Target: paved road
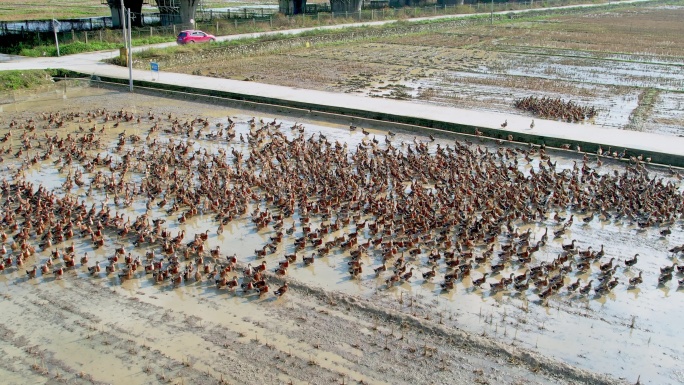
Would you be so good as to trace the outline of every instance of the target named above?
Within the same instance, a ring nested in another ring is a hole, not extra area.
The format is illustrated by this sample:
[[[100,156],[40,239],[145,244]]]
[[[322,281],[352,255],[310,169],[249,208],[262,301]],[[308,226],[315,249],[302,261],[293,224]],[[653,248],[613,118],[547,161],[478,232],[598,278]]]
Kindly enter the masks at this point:
[[[649,152],[673,155],[672,162],[684,165],[684,138],[648,133],[604,128],[589,124],[582,125],[536,119],[534,128],[530,129],[531,118],[522,116],[428,105],[413,102],[382,99],[264,84],[232,80],[163,72],[163,68],[158,77],[149,71],[133,70],[133,80],[155,81],[178,86],[210,90],[221,90],[253,96],[294,101],[305,104],[332,107],[336,106],[370,113],[375,112],[499,130],[505,135],[509,133],[554,138],[560,141],[594,143],[620,151],[624,148],[633,150],[635,154]],[[60,68],[100,76],[128,79],[128,68],[102,63],[102,59],[118,56],[118,51],[106,51],[55,58],[25,58],[14,56],[0,56],[0,69],[35,69]],[[219,37],[221,41],[266,35],[277,33],[296,34],[313,28],[259,33]],[[396,21],[381,21],[346,25],[327,26],[326,29],[344,28],[353,25],[376,25],[392,23]],[[133,51],[157,47],[169,46],[176,43],[166,43],[143,47],[136,47]],[[500,130],[500,125],[504,120],[508,120],[506,131]],[[428,19],[452,18],[460,16],[439,16]]]

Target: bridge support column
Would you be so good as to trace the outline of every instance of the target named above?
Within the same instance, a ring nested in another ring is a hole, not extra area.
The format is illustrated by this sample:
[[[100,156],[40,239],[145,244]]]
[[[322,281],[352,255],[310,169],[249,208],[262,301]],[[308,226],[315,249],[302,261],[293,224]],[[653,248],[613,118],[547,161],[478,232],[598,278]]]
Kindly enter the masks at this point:
[[[437,4],[438,3],[440,5],[464,5],[464,0],[438,0]]]
[[[362,4],[362,0],[331,0],[331,8],[332,12],[349,12],[351,13],[360,11]]]
[[[143,26],[142,18],[141,14],[143,2],[143,0],[124,0],[124,8],[128,9],[130,8],[132,15],[132,22],[133,26]],[[112,16],[113,28],[122,28],[123,24],[121,22],[121,0],[107,0]]]
[[[301,14],[306,12],[306,0],[279,0],[279,12],[286,15],[290,15]]]

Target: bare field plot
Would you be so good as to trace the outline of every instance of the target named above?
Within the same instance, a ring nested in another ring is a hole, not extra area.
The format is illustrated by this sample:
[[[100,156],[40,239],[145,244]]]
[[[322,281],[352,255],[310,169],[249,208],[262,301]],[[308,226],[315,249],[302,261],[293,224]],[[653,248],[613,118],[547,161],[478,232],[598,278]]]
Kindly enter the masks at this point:
[[[384,262],[380,246],[363,253],[364,270],[354,278],[348,272],[353,251],[335,246],[324,255],[313,245],[295,251],[294,240],[333,221],[329,214],[298,211],[280,220],[286,233],[276,250],[265,255],[254,254],[277,235],[277,222],[258,229],[251,214],[266,209],[280,216],[284,211],[267,198],[266,186],[251,188],[235,217],[225,222],[212,200],[202,186],[209,180],[224,180],[226,192],[241,190],[240,172],[254,182],[277,176],[266,165],[275,163],[280,151],[251,165],[280,139],[283,150],[326,137],[341,159],[363,156],[373,142],[360,130],[350,132],[347,122],[315,121],[306,112],[298,116],[266,115],[259,111],[101,89],[58,86],[34,95],[16,93],[15,102],[3,104],[0,126],[13,133],[2,141],[4,171],[0,185],[2,206],[23,204],[28,208],[5,209],[0,227],[0,308],[0,351],[4,356],[0,368],[3,384],[46,383],[93,384],[435,384],[623,384],[617,377],[663,380],[680,375],[677,357],[682,356],[682,346],[672,346],[684,308],[668,309],[681,295],[675,281],[656,287],[659,267],[671,264],[666,250],[684,240],[677,225],[669,238],[660,237],[656,228],[639,234],[629,222],[596,219],[590,224],[575,223],[569,230],[584,249],[606,243],[606,257],[645,255],[634,270],[618,268],[615,277],[625,282],[643,270],[643,287],[616,286],[611,293],[586,295],[563,290],[542,306],[537,288],[497,291],[472,284],[494,263],[482,261],[450,291],[442,291],[440,284],[452,270],[438,265],[434,279],[424,279],[430,249],[405,257],[415,274],[396,285],[385,284],[393,267],[377,274],[372,270]],[[454,145],[454,136],[431,139],[420,133],[397,130],[392,141],[405,152],[409,143],[431,148],[421,157],[432,164],[437,148]],[[257,266],[267,264],[266,280],[272,291],[260,295],[248,286],[216,287],[222,271],[247,285],[253,281],[242,272],[246,265]],[[549,150],[554,159],[543,160],[538,152],[529,163],[510,146],[507,150],[526,174],[551,162],[568,171],[580,155]],[[374,213],[321,235],[328,242],[354,232],[361,243],[384,237],[371,230]],[[176,185],[168,174],[184,179],[180,194],[194,189],[204,208],[192,217],[177,216],[190,207],[170,192]],[[306,157],[287,157],[304,186],[314,186],[308,147]],[[533,258],[534,265],[551,262],[568,240],[550,240]],[[534,223],[514,220],[534,240],[559,223],[550,218]],[[563,284],[598,279],[598,261],[592,269],[562,278]],[[605,176],[627,169],[606,157],[604,165],[590,165]],[[84,223],[62,203],[94,208]],[[43,232],[43,222],[29,203],[59,218]],[[138,239],[139,218],[161,226]],[[255,141],[255,126],[263,123],[271,142]],[[496,143],[479,143],[480,156],[501,151]],[[299,254],[278,277],[274,274],[287,254]],[[499,275],[522,274],[525,267],[511,264]],[[148,170],[151,163],[170,168],[164,177]],[[380,142],[373,159],[381,160],[390,145]],[[281,297],[272,294],[286,279],[291,289]],[[388,127],[364,127],[380,138]],[[205,234],[203,251],[188,248]],[[168,249],[168,237],[181,246],[173,252]],[[622,349],[619,359],[603,351]],[[335,208],[335,223],[340,217],[347,209]],[[239,263],[226,270],[233,254]],[[276,178],[279,189],[292,184]],[[302,263],[313,252],[316,263]],[[29,182],[36,193],[23,193]],[[145,190],[152,183],[165,190]],[[186,123],[185,133],[173,132]],[[621,337],[629,332],[630,338],[626,345]],[[174,278],[163,276],[177,268]],[[652,174],[672,180],[673,175]],[[204,166],[212,158],[217,165]]]
[[[684,6],[644,6],[599,13],[589,11],[585,14],[509,22],[490,26],[475,26],[424,33],[404,34],[354,42],[329,44],[199,64],[195,67],[170,68],[177,71],[192,73],[198,70],[215,76],[331,91],[352,92],[372,97],[387,97],[520,114],[513,106],[513,100],[527,96],[563,98],[596,107],[600,112],[593,122],[599,125],[680,135],[680,128],[684,123],[684,113],[668,107],[667,98],[650,98],[651,90],[675,95],[684,89],[684,40],[677,38],[684,33]]]

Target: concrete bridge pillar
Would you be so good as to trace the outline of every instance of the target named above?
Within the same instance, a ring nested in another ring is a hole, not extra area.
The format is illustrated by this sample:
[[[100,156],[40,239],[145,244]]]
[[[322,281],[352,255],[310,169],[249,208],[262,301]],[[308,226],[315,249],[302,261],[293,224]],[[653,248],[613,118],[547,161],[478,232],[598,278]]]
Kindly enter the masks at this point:
[[[464,0],[438,0],[438,4],[441,5],[464,5]]]
[[[132,18],[131,22],[133,26],[143,26],[142,18],[140,15],[142,10],[143,0],[124,0],[124,9],[130,9],[132,14]],[[122,14],[121,9],[121,0],[107,0],[108,5],[110,8],[112,16],[113,28],[122,28],[121,18]]]
[[[362,4],[362,0],[330,0],[331,4],[331,11],[336,13],[341,12],[349,12],[351,13],[360,11]]]
[[[180,0],[154,0],[159,10],[160,14],[161,24],[165,26],[168,25],[179,24],[183,24],[184,22],[181,15],[181,7]]]
[[[306,0],[279,0],[279,12],[286,15],[290,15],[301,14],[306,12]]]

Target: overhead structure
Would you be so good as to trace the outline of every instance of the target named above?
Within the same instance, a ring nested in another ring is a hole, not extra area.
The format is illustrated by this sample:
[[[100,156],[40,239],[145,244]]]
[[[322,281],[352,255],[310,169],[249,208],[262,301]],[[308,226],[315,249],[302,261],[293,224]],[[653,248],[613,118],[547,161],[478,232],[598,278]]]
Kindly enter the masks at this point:
[[[143,21],[142,17],[137,17],[134,15],[141,15],[143,4],[149,4],[149,0],[123,0],[124,9],[130,9],[132,14],[132,18],[131,22],[133,26],[143,26]],[[116,28],[122,28],[122,20],[121,18],[123,14],[121,10],[121,0],[106,0],[106,3],[109,7],[111,11],[113,27]]]
[[[464,5],[464,0],[439,0],[436,2],[440,5]]]
[[[192,21],[195,17],[195,13],[199,5],[201,0],[154,0],[159,10],[161,25],[181,24],[188,27],[192,27]],[[150,4],[150,0],[124,0],[124,9],[131,9],[132,17],[132,26],[143,26],[143,21],[141,16],[135,16],[141,14],[143,4]],[[121,0],[102,0],[102,4],[107,4],[110,8],[114,28],[122,28],[121,17]]]
[[[160,21],[162,25],[182,24],[180,10],[180,0],[155,0],[160,14]]]
[[[279,12],[286,15],[292,15],[305,13],[306,9],[306,0],[279,0]]]
[[[331,6],[331,11],[335,13],[342,13],[346,12],[351,13],[360,11],[362,6],[362,0],[330,0]]]

